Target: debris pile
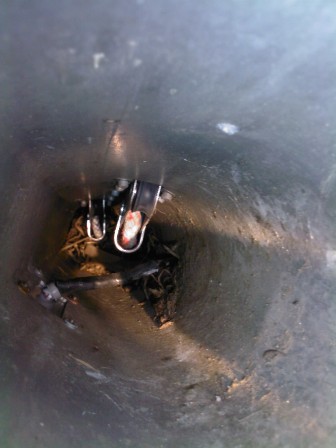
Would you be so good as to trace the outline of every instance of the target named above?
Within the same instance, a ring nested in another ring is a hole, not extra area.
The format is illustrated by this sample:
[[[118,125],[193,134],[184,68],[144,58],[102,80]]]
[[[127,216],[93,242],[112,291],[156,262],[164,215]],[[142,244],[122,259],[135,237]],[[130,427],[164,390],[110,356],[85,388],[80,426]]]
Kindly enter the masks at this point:
[[[111,237],[115,223],[111,217],[106,237],[100,242],[93,241],[86,235],[85,216],[76,214],[72,222],[66,240],[60,251],[65,262],[75,267],[79,276],[83,273],[94,276],[107,276],[114,272],[131,268],[135,266],[153,261],[159,262],[159,269],[155,272],[136,280],[130,281],[127,290],[134,297],[138,296],[141,291],[142,301],[152,307],[154,320],[160,327],[173,319],[175,314],[177,298],[177,283],[176,279],[179,271],[179,262],[180,258],[178,252],[179,247],[177,242],[164,243],[159,239],[153,228],[149,229],[143,248],[135,255],[121,255],[116,251],[111,243]]]
[[[165,244],[160,241],[153,231],[148,235],[147,254],[147,258],[152,259],[163,258],[167,260],[166,264],[157,272],[140,280],[140,287],[142,287],[146,300],[150,303],[154,310],[156,323],[160,326],[173,319],[176,311],[177,293],[177,278],[179,267],[178,243],[174,242],[166,243]]]
[[[105,264],[99,261],[100,257],[98,256],[99,249],[99,245],[87,236],[85,225],[85,219],[83,215],[78,216],[80,217],[75,217],[72,222],[65,242],[60,252],[63,253],[65,259],[69,262],[71,262],[81,270],[93,275],[107,275],[110,271],[106,268]]]

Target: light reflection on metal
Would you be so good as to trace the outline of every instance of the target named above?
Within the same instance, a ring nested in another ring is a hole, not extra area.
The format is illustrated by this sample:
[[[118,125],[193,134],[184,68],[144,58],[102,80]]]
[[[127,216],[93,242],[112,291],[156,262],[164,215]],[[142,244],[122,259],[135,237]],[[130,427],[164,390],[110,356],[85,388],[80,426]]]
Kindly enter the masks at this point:
[[[90,239],[97,242],[102,240],[106,234],[106,224],[105,201],[105,196],[103,196],[102,201],[101,207],[102,219],[102,226],[98,214],[95,214],[95,211],[92,202],[91,194],[89,192],[88,198],[88,202],[87,227],[87,233]]]
[[[123,123],[119,120],[107,119],[105,123],[105,171],[117,168],[122,176],[135,179],[148,177],[148,173],[152,174],[148,180],[160,185],[164,184],[164,166],[165,162],[162,157],[162,152],[159,145],[156,145],[156,142],[148,141],[147,136],[143,136],[141,130],[134,129],[130,124]]]
[[[141,181],[135,180],[132,187],[127,200],[121,205],[119,218],[114,233],[114,244],[119,251],[126,253],[131,253],[136,251],[141,247],[144,237],[146,227],[155,211],[162,187],[161,186]],[[125,241],[125,226],[129,228],[127,218],[134,222],[133,228],[134,226],[138,229],[137,234],[132,237],[131,241]],[[141,222],[139,227],[139,219],[133,219],[133,217],[138,218],[138,213],[140,213]],[[132,212],[131,216],[128,212]]]
[[[111,141],[110,149],[118,155],[122,155],[124,153],[125,147],[124,141],[118,130],[113,137]]]
[[[106,126],[106,148],[107,154],[122,155],[125,149],[125,144],[124,139],[122,135],[123,133],[123,129],[120,124],[120,120],[113,120],[107,119],[109,120],[105,120]]]

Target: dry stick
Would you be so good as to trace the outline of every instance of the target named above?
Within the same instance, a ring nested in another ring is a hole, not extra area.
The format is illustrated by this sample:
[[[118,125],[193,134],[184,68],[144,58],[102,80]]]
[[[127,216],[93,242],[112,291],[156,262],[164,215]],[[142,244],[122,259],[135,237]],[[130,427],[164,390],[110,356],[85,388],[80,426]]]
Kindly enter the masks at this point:
[[[164,245],[162,245],[165,250],[170,254],[176,258],[179,259],[179,256],[171,249],[167,246],[163,244]]]
[[[75,229],[77,232],[77,234],[76,234],[70,238],[69,237],[66,241],[66,243],[70,243],[75,242],[77,238],[85,237],[85,232],[81,225],[82,217],[79,217],[72,226],[71,230],[68,232],[70,233],[72,229]]]
[[[85,234],[83,235],[81,234],[77,234],[72,237],[67,239],[66,242],[67,243],[71,243],[76,242],[77,239],[81,239],[84,235],[85,236]]]
[[[86,244],[96,244],[96,242],[89,239],[89,237],[85,237],[73,243],[67,245],[63,247],[60,251],[65,251],[84,242],[86,242]]]
[[[75,222],[73,227],[77,230],[80,235],[85,236],[85,232],[82,227],[82,216],[81,216],[75,221],[77,222]]]

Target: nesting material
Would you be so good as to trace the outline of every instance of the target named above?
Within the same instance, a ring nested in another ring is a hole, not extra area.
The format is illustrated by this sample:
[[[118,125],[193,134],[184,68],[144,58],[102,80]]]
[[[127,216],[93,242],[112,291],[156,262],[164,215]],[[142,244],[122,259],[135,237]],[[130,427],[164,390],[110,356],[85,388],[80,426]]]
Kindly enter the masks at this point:
[[[179,272],[180,263],[179,244],[175,242],[164,242],[159,239],[153,229],[149,229],[144,246],[139,253],[126,256],[118,254],[111,244],[113,231],[115,223],[111,221],[108,229],[107,236],[103,241],[99,242],[92,241],[86,234],[85,221],[85,215],[75,216],[72,222],[65,242],[60,252],[65,263],[72,267],[72,271],[76,270],[78,276],[88,275],[97,276],[105,276],[117,271],[128,269],[139,263],[144,263],[154,260],[163,260],[159,270],[155,273],[132,282],[128,285],[127,290],[131,297],[139,299],[139,290],[143,302],[148,304],[152,309],[152,316],[158,326],[162,326],[173,320],[176,311],[177,295],[177,283],[176,279]]]

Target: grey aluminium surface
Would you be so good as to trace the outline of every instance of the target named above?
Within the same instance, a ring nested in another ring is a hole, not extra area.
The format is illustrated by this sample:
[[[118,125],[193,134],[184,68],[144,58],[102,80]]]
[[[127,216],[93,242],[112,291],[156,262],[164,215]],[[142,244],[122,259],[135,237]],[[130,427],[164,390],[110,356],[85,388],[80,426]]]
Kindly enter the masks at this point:
[[[335,447],[335,233],[336,178],[335,151],[336,62],[335,53],[336,10],[333,1],[167,1],[155,0],[75,2],[31,1],[3,2],[1,9],[0,45],[1,231],[1,387],[1,445],[5,447],[113,447],[268,447]],[[20,294],[15,284],[16,273],[36,263],[47,273],[62,242],[77,199],[103,193],[113,178],[139,179],[162,184],[176,196],[173,202],[160,208],[154,223],[185,240],[184,277],[175,325],[159,331],[147,315],[123,291],[100,291],[82,298],[87,305],[76,312],[81,326],[74,331]]]

